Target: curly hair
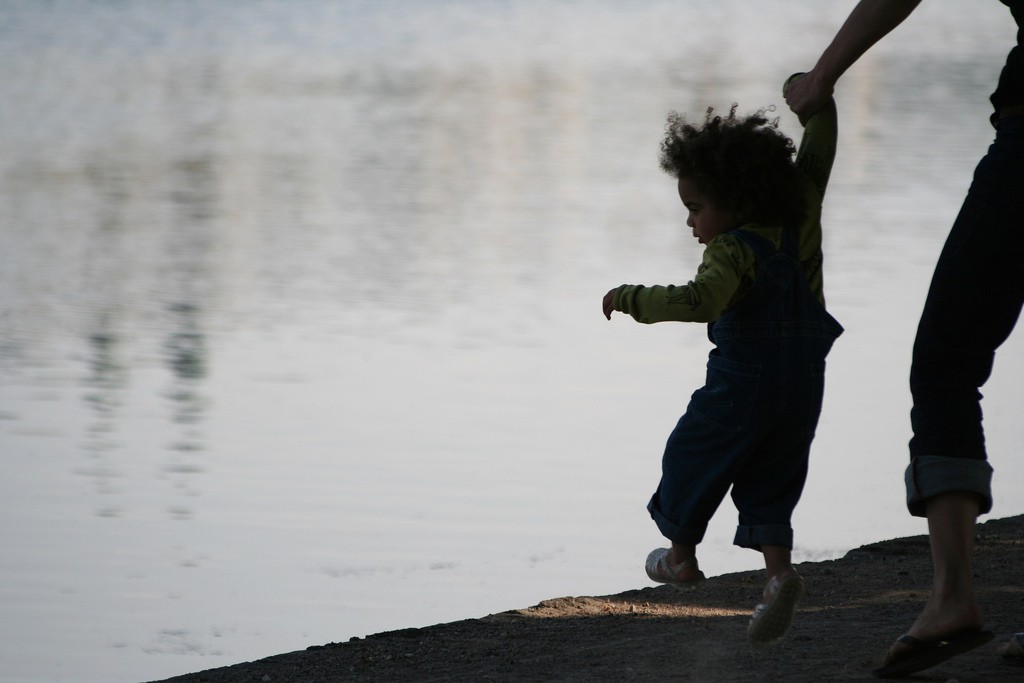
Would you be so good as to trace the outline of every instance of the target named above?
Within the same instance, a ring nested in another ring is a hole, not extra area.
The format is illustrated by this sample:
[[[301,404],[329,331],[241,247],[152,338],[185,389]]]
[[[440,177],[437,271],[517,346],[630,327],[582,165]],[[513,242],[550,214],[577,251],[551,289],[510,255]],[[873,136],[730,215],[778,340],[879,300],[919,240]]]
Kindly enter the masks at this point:
[[[669,114],[665,137],[661,143],[660,166],[670,176],[688,179],[719,208],[736,212],[745,220],[780,227],[797,226],[806,218],[806,211],[803,184],[794,160],[795,144],[778,129],[778,119],[769,120],[765,108],[745,117],[737,117],[735,103],[727,116],[716,115],[713,108],[708,107],[703,125],[695,127],[676,111]]]

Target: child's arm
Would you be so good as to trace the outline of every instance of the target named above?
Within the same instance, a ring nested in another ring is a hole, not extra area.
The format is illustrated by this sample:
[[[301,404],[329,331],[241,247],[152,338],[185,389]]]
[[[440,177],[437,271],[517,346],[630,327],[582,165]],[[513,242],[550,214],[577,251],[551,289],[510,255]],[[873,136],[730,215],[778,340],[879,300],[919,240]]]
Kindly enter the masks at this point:
[[[824,302],[822,267],[822,212],[824,195],[835,157],[837,134],[837,115],[834,101],[830,96],[825,104],[803,122],[805,127],[795,162],[805,179],[807,217],[798,229],[799,257],[809,284],[819,301]],[[784,97],[791,90],[790,84],[799,84],[805,77],[801,74],[796,74],[788,79],[783,87]]]
[[[689,322],[710,322],[717,319],[733,300],[743,281],[743,274],[753,267],[753,255],[732,236],[720,235],[712,240],[705,249],[703,261],[694,280],[685,285],[623,285],[608,292],[602,302],[604,315],[610,320],[612,311],[618,311],[630,315],[637,321],[645,324],[668,321]]]
[[[830,97],[825,104],[803,122],[804,130],[796,158],[796,164],[811,180],[822,199],[823,198],[835,157],[837,137],[837,112],[834,98]],[[783,87],[783,95],[786,96],[792,84],[804,78],[804,74],[795,74],[788,79]]]

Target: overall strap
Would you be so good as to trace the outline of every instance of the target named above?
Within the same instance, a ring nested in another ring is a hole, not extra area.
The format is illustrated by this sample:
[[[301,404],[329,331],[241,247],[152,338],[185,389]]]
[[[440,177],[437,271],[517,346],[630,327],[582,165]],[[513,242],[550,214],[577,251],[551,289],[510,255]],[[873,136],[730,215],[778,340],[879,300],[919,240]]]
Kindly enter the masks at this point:
[[[734,229],[727,233],[743,241],[755,252],[758,262],[762,263],[778,252],[789,256],[794,259],[798,260],[794,231],[789,228],[783,228],[780,248],[776,250],[773,244],[767,239],[753,232],[741,229]]]

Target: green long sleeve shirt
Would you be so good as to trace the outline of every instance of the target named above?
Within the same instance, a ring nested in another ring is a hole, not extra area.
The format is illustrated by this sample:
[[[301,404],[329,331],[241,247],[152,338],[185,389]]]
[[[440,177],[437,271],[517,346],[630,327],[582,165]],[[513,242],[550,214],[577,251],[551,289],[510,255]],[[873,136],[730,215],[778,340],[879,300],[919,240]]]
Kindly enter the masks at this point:
[[[616,292],[612,305],[615,310],[630,315],[640,323],[651,323],[670,321],[693,322],[712,322],[741,299],[756,275],[756,260],[753,250],[741,240],[727,233],[715,237],[706,245],[702,261],[693,280],[684,285],[621,285]],[[834,101],[807,120],[795,162],[803,175],[807,200],[807,219],[798,227],[798,256],[811,290],[824,306],[822,271],[822,203],[835,155],[837,135],[837,115]],[[740,226],[771,241],[778,248],[783,229],[752,223]]]

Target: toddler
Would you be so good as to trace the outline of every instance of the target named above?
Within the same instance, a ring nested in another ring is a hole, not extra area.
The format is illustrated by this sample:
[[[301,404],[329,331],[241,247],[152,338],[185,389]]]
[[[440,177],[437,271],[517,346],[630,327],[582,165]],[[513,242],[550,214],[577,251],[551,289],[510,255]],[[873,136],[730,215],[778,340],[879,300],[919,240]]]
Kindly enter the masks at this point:
[[[737,116],[735,104],[725,117],[708,108],[703,124],[695,125],[676,113],[670,114],[660,157],[662,169],[678,180],[678,194],[689,215],[686,223],[705,250],[695,277],[688,284],[660,286],[622,285],[606,293],[602,309],[608,320],[616,310],[642,323],[673,321],[708,323],[708,335],[715,348],[710,352],[705,385],[693,394],[686,410],[669,437],[662,460],[662,478],[647,508],[671,547],[652,551],[645,566],[650,579],[688,590],[704,580],[695,555],[710,520],[729,490],[740,517],[734,544],[761,551],[766,566],[766,586],[748,626],[748,639],[757,646],[775,643],[789,632],[804,583],[790,562],[793,537],[790,517],[801,495],[807,473],[809,452],[822,406],[826,355],[843,329],[825,309],[822,284],[821,207],[834,156],[837,131],[835,104],[831,103],[806,120],[799,152],[763,110],[746,117]]]

